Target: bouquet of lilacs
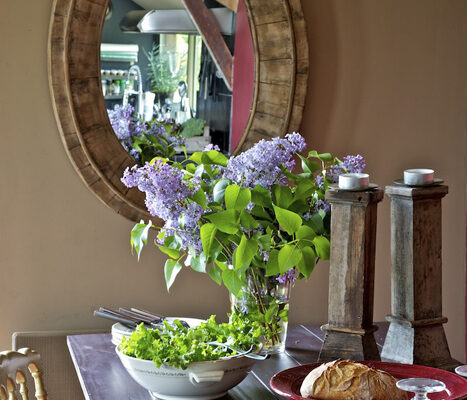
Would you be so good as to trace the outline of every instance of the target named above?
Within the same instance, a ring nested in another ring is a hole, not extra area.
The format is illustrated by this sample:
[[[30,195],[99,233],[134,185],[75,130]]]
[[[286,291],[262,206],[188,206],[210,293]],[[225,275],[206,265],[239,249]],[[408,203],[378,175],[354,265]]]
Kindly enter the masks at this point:
[[[172,120],[161,121],[154,119],[151,121],[144,121],[136,116],[134,108],[130,103],[124,106],[116,105],[113,110],[107,110],[110,122],[115,133],[118,139],[124,148],[141,166],[150,161],[155,157],[159,157],[172,158],[176,153],[176,148],[183,146],[185,140],[181,134],[181,127]]]
[[[307,147],[301,134],[294,133],[268,141],[262,140],[250,149],[229,159],[211,146],[202,152],[196,152],[183,163],[174,162],[166,158],[156,158],[142,167],[134,167],[125,171],[122,181],[128,188],[137,187],[146,194],[146,205],[149,212],[163,221],[163,225],[159,226],[150,221],[137,223],[131,233],[131,245],[139,257],[151,229],[158,231],[155,243],[160,250],[169,256],[164,269],[168,290],[184,265],[202,273],[206,273],[219,285],[224,284],[233,296],[239,298],[246,292],[252,297],[256,311],[249,311],[253,319],[258,320],[268,328],[272,342],[279,338],[280,322],[286,321],[287,312],[273,296],[278,283],[292,283],[299,279],[309,277],[319,259],[328,259],[330,250],[330,208],[325,199],[325,192],[331,183],[337,182],[338,176],[345,172],[360,172],[366,167],[362,156],[346,156],[342,161],[328,153],[309,152],[306,157],[299,154]],[[301,161],[302,172],[294,173],[295,159]]]

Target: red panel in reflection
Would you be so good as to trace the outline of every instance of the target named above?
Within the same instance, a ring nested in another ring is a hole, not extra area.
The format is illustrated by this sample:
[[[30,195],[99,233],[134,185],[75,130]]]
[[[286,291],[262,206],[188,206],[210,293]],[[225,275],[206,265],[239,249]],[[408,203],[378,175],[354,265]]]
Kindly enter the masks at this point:
[[[231,144],[230,148],[233,152],[241,137],[247,123],[252,102],[254,90],[254,83],[255,63],[253,45],[249,24],[248,17],[243,1],[239,0],[236,24],[236,31],[233,66],[233,87],[232,110]]]

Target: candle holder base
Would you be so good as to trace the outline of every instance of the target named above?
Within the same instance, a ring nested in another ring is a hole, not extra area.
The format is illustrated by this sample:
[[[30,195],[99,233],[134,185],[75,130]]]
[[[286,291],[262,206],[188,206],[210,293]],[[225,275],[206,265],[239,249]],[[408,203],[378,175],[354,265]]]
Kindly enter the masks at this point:
[[[326,332],[325,338],[319,356],[318,361],[322,362],[326,362],[338,359],[361,360],[380,360],[379,352],[375,340],[374,333],[379,327],[373,326],[367,329],[358,329],[354,330],[345,328],[332,327],[328,325],[324,325],[320,328]]]
[[[451,357],[443,326],[443,323],[447,323],[447,318],[443,317],[424,320],[412,321],[388,315],[387,320],[391,322],[381,354],[381,359],[384,361],[422,365],[452,371],[461,363]]]

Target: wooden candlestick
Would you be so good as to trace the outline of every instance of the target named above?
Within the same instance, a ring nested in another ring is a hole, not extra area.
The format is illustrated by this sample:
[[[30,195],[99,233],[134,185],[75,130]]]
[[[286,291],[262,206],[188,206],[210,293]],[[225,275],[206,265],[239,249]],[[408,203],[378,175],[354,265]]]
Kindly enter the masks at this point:
[[[321,328],[326,331],[324,342],[319,356],[319,361],[327,361],[341,358],[359,360],[365,359],[376,360],[380,359],[374,335],[377,328],[373,323],[374,277],[375,271],[375,253],[377,210],[377,203],[383,199],[384,191],[379,189],[356,192],[337,190],[330,190],[326,192],[326,198],[331,204],[331,245],[328,323]]]
[[[448,192],[448,187],[444,185],[419,187],[399,186],[386,186],[386,193],[391,199],[391,255],[392,261],[391,282],[392,286],[391,315],[386,318],[391,323],[381,355],[384,360],[428,366],[451,370],[461,363],[452,359],[450,353],[443,326],[448,319],[442,316],[442,257],[441,200]]]

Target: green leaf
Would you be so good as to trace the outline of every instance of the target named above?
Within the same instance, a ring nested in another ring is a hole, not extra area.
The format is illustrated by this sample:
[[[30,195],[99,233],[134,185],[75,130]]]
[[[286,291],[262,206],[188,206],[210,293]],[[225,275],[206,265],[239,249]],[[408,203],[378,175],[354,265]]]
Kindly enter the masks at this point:
[[[209,150],[211,151],[203,152],[202,155],[202,163],[205,164],[212,164],[219,165],[225,167],[227,166],[228,160],[225,155],[215,150]]]
[[[245,228],[250,229],[254,229],[258,228],[259,224],[257,220],[250,215],[247,210],[243,210],[240,215],[240,224]]]
[[[251,193],[249,189],[245,188],[241,188],[237,185],[229,185],[225,191],[225,203],[227,209],[234,209],[240,211],[244,210],[246,206],[250,203],[251,199]]]
[[[313,150],[309,152],[308,157],[317,158],[322,161],[326,162],[328,161],[332,161],[332,155],[329,153],[324,153],[318,154],[316,150]]]
[[[192,163],[188,163],[185,165],[185,169],[189,172],[193,174],[194,173],[196,169],[196,165]]]
[[[280,225],[289,235],[293,235],[299,229],[302,224],[302,220],[300,216],[293,212],[279,207],[273,204],[276,217]]]
[[[298,155],[301,160],[302,164],[302,168],[304,172],[309,173],[313,173],[319,170],[319,165],[317,162],[313,161],[310,160],[304,157],[299,154],[300,155]]]
[[[200,188],[192,197],[194,201],[200,205],[203,209],[206,209],[207,205],[206,195],[204,191]]]
[[[234,256],[235,262],[234,264],[235,270],[243,269],[248,267],[258,250],[258,246],[257,242],[253,239],[248,239],[243,234],[240,243],[234,252]]]
[[[200,230],[200,235],[204,254],[208,257],[210,256],[212,247],[215,240],[215,236],[217,231],[216,225],[208,223],[203,225],[202,226]]]
[[[317,256],[321,259],[326,260],[330,258],[330,243],[328,239],[326,237],[322,236],[317,236],[313,239],[313,243],[315,246],[315,248]]]
[[[323,161],[327,162],[332,161],[332,157],[331,153],[320,153],[322,154],[318,154],[320,155],[318,156],[321,161]]]
[[[309,204],[304,200],[303,199],[299,199],[294,201],[293,201],[291,205],[288,208],[289,211],[292,211],[298,214],[302,214],[308,212],[310,208]]]
[[[215,260],[215,264],[219,267],[221,271],[225,271],[223,270],[228,269],[228,267],[226,263],[218,261],[219,260]]]
[[[272,303],[274,304],[271,304],[265,314],[265,321],[270,324],[271,323],[272,323],[275,318],[277,314],[279,309],[279,305],[276,303]]]
[[[190,264],[191,268],[197,272],[206,273],[206,255],[203,253],[199,254],[201,255],[193,256],[191,257]]]
[[[229,187],[229,181],[225,179],[221,179],[221,180],[217,182],[213,189],[213,193],[214,201],[220,203],[224,202],[225,191],[227,187],[228,185]]]
[[[317,158],[319,158],[318,152],[315,150],[313,150],[308,153],[308,157]]]
[[[178,250],[174,249],[164,246],[157,244],[157,247],[164,253],[170,257],[174,259],[178,259],[180,256],[180,254]]]
[[[230,234],[235,234],[239,228],[238,224],[239,220],[239,212],[235,210],[227,210],[223,211],[203,216],[207,219],[213,223],[216,227],[218,229],[223,232]]]
[[[324,228],[323,219],[319,213],[314,213],[308,222],[306,224],[312,228],[317,234],[321,234],[324,233]]]
[[[269,207],[269,209],[272,205],[272,201],[270,191],[265,188],[259,185],[256,185],[251,191],[251,201],[256,205],[264,207]]]
[[[302,255],[302,256],[299,261],[297,266],[300,273],[304,275],[306,279],[309,279],[309,277],[315,266],[316,254],[313,249],[314,248],[309,247],[305,247],[301,249]]]
[[[213,265],[208,271],[208,274],[214,282],[215,282],[220,286],[222,283],[222,271],[217,265]]]
[[[203,154],[202,152],[196,152],[194,153],[187,159],[193,161],[198,164],[202,164],[202,160]]]
[[[262,207],[258,206],[256,206],[252,209],[251,214],[254,216],[263,219],[270,220],[271,222],[271,217],[267,211]]]
[[[279,273],[283,274],[292,268],[297,265],[301,257],[301,253],[300,249],[295,246],[289,244],[285,244],[287,245],[283,246],[278,255]]]
[[[171,287],[174,282],[176,277],[182,268],[182,267],[177,261],[170,259],[168,259],[165,264],[164,270],[167,289],[169,291]]]
[[[299,229],[296,234],[296,238],[300,240],[302,239],[306,239],[311,241],[316,235],[315,231],[310,227],[306,225],[302,225]],[[308,244],[311,245],[311,242]]]
[[[266,251],[269,251],[271,247],[271,241],[272,237],[271,234],[265,234],[267,235],[262,235],[258,237],[258,241],[261,246],[262,249]]]
[[[226,287],[234,296],[238,297],[242,289],[243,285],[243,281],[238,277],[236,272],[233,270],[229,269],[225,269],[222,273],[222,279]]]
[[[204,130],[205,122],[204,120],[195,118],[191,118],[187,120],[182,124],[182,129],[181,134],[183,137],[188,138],[202,135]]]
[[[266,276],[272,276],[276,275],[280,273],[279,267],[279,263],[278,259],[279,251],[275,249],[270,252],[268,260],[266,264]]]
[[[291,191],[290,187],[286,186],[274,185],[272,187],[272,191],[274,198],[274,203],[282,208],[288,208],[288,206],[292,203],[293,199],[292,191]]]
[[[140,255],[143,248],[147,243],[148,234],[149,230],[152,226],[152,222],[150,220],[147,225],[142,220],[134,226],[131,232],[130,238],[131,250],[135,249],[137,253],[138,260],[140,259]]]
[[[302,199],[306,199],[311,196],[312,196],[315,191],[315,185],[309,180],[305,181],[301,181],[299,185],[296,186],[296,189],[294,195],[295,200]]]

